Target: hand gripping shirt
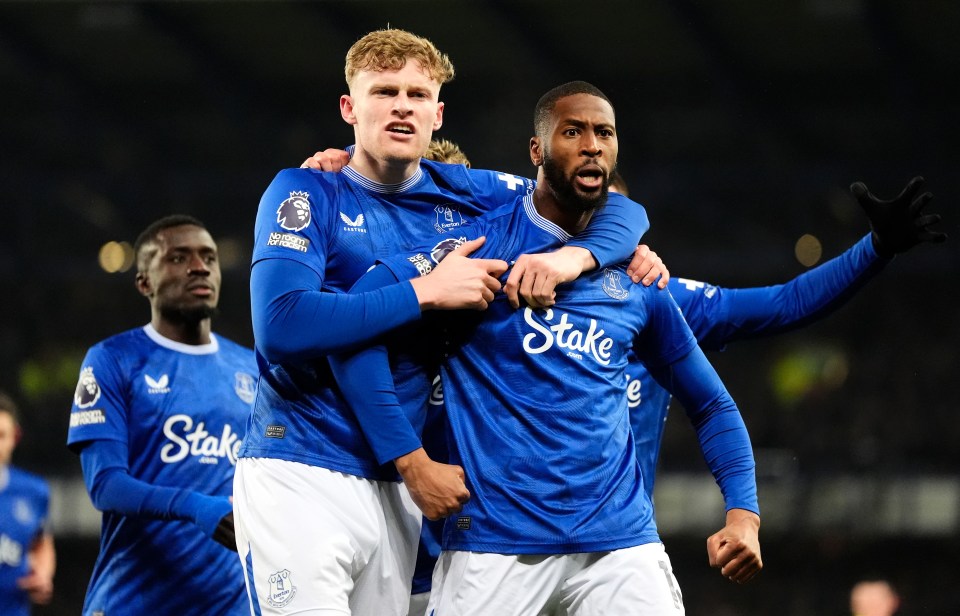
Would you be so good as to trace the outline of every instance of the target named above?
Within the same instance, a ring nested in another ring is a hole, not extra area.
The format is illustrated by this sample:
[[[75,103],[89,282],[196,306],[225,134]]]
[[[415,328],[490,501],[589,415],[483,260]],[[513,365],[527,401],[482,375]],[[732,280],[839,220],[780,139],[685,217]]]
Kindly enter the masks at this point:
[[[129,476],[152,485],[185,489],[209,495],[231,496],[234,470],[243,432],[256,392],[257,367],[251,350],[216,335],[210,344],[194,346],[178,343],[162,337],[150,325],[113,336],[92,347],[85,357],[70,416],[68,446],[79,452],[90,441],[107,440],[124,442],[129,452]],[[211,614],[249,614],[249,608],[238,556],[204,534],[199,527],[189,521],[148,519],[104,511],[102,522],[100,549],[89,584],[83,613],[128,614],[163,613],[204,616]]]

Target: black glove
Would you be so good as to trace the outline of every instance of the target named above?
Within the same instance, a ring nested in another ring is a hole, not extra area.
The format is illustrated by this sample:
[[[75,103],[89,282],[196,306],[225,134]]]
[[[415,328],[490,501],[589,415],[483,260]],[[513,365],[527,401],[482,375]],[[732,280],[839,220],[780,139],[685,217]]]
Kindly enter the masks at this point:
[[[233,551],[237,551],[233,513],[231,511],[221,519],[216,528],[212,537],[214,541]]]
[[[918,176],[912,179],[898,196],[891,200],[880,200],[872,194],[862,182],[855,182],[849,188],[869,218],[872,230],[873,244],[880,256],[887,258],[906,251],[921,242],[939,243],[948,239],[945,233],[933,231],[929,227],[941,221],[940,214],[923,214],[922,210],[933,197],[932,192],[919,193],[925,178]]]

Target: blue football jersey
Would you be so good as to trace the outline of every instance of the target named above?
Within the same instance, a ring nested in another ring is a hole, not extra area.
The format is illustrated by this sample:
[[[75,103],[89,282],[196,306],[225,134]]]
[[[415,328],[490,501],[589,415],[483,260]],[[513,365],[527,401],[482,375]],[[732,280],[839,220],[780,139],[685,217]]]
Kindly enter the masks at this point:
[[[623,265],[597,270],[557,289],[557,304],[548,310],[512,309],[501,293],[485,313],[459,313],[438,319],[437,329],[451,332],[442,369],[443,396],[449,427],[450,463],[463,465],[472,497],[458,516],[447,520],[444,531],[443,549],[506,553],[556,553],[610,550],[659,540],[651,506],[636,459],[623,388],[629,352],[632,348],[646,361],[662,367],[687,355],[696,344],[669,292],[631,284]],[[463,239],[488,236],[475,256],[513,260],[522,253],[546,251],[570,239],[566,231],[537,214],[530,195],[521,202],[492,212],[464,231],[464,237],[444,241],[425,252],[382,260],[402,279],[427,272],[433,262]]]
[[[210,495],[231,496],[237,454],[256,393],[257,366],[251,350],[214,335],[210,344],[197,346],[182,344],[163,338],[150,325],[113,336],[90,348],[84,360],[70,418],[67,444],[78,452],[86,442],[104,439],[125,442],[129,452],[129,475],[150,485],[176,487]],[[110,613],[246,614],[250,613],[238,556],[212,540],[190,521],[137,518],[108,511],[103,513],[100,550],[89,585],[83,614]]]
[[[262,197],[257,217],[253,264],[269,259],[289,259],[307,266],[317,274],[321,290],[332,294],[345,293],[378,259],[430,241],[474,220],[477,216],[532,190],[534,182],[508,174],[424,161],[418,172],[399,185],[386,185],[373,182],[347,167],[340,173],[326,173],[304,169],[286,169],[278,175]],[[341,397],[325,357],[271,364],[261,352],[258,356],[262,377],[259,394],[240,456],[277,458],[319,466],[371,479],[388,480],[397,478],[392,465],[379,465],[356,418]],[[641,234],[648,227],[644,210],[634,203],[617,201],[607,212],[614,228],[626,227],[627,217]],[[404,398],[422,398],[430,383],[410,377],[399,392]],[[410,404],[403,408],[418,409],[408,418],[418,432],[425,421],[421,406]],[[418,362],[401,359],[399,369],[419,374]],[[602,233],[595,238],[598,243],[609,244]],[[330,327],[330,323],[315,323],[316,328]],[[291,330],[289,336],[296,338],[301,332]]]
[[[48,516],[49,490],[47,483],[39,477],[12,466],[0,469],[0,614],[7,616],[30,616],[30,597],[17,586],[17,580],[29,573],[27,558],[30,548],[38,537],[43,533]]]

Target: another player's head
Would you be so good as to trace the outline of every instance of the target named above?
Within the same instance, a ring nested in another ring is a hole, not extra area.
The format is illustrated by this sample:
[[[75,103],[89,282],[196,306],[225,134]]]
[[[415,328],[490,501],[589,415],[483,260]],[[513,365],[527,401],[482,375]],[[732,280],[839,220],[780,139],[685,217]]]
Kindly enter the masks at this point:
[[[625,196],[629,196],[629,192],[628,187],[624,179],[618,170],[614,169],[610,175],[609,192],[614,192]]]
[[[854,585],[850,594],[850,608],[852,616],[893,616],[900,607],[900,598],[890,583],[884,580],[864,580]]]
[[[405,165],[419,160],[427,148],[433,132],[441,127],[444,105],[439,100],[440,86],[453,79],[455,72],[450,59],[426,39],[400,29],[387,29],[367,33],[351,47],[346,56],[345,75],[350,94],[341,96],[340,105],[343,119],[354,127],[356,143],[355,158],[369,157],[377,165]]]
[[[221,283],[221,274],[216,244],[202,222],[193,217],[185,215],[171,215],[153,222],[138,237],[134,246],[137,266],[136,285],[140,293],[149,299],[154,319],[177,325],[195,326],[215,315]]]
[[[549,91],[540,98],[534,110],[534,136],[529,144],[532,163],[539,167],[538,182],[545,183],[561,206],[574,211],[587,211],[603,205],[606,201],[611,175],[616,167],[618,148],[614,109],[608,97],[596,87],[584,81],[574,81],[559,86]]]
[[[469,168],[472,166],[466,155],[456,143],[445,139],[434,139],[430,143],[424,157],[425,158],[439,162],[451,164],[462,164]]]
[[[5,393],[0,392],[0,468],[6,467],[11,461],[13,452],[19,441],[21,433],[19,424],[17,407],[13,399]]]

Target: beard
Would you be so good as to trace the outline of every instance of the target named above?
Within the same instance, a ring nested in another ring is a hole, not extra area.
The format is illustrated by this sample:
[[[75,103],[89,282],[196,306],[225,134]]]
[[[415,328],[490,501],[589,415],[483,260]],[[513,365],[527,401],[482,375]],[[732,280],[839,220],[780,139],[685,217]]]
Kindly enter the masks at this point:
[[[195,326],[205,319],[211,319],[219,315],[219,309],[215,306],[200,305],[198,306],[162,306],[160,309],[161,316],[167,321],[184,325]]]
[[[564,176],[564,171],[547,153],[542,163],[545,177],[548,184],[556,195],[558,203],[562,208],[572,213],[579,214],[599,209],[607,202],[610,175],[606,174],[603,179],[601,190],[595,194],[587,194],[579,191],[576,187],[576,170],[568,176]]]

